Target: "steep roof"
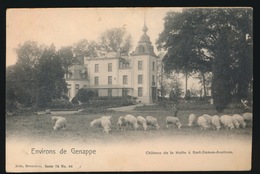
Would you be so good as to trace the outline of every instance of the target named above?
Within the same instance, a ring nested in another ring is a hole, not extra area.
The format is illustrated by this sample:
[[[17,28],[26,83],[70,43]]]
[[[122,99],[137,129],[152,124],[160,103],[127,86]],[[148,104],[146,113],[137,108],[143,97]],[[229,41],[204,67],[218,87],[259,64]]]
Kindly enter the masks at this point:
[[[150,55],[156,57],[157,57],[155,53],[154,52],[154,48],[151,43],[150,38],[147,34],[148,28],[144,22],[144,25],[142,29],[143,33],[139,40],[138,45],[135,50],[135,51],[131,53],[131,56],[142,55]]]

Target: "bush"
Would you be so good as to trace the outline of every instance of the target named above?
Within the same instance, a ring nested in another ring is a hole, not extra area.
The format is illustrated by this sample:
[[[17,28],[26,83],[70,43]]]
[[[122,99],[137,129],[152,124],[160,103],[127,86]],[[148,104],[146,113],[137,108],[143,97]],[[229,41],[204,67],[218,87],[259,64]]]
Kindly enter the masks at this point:
[[[69,100],[61,99],[54,99],[50,102],[52,103],[49,103],[49,107],[53,109],[54,107],[54,109],[59,108],[57,109],[72,108],[73,106],[73,105]]]

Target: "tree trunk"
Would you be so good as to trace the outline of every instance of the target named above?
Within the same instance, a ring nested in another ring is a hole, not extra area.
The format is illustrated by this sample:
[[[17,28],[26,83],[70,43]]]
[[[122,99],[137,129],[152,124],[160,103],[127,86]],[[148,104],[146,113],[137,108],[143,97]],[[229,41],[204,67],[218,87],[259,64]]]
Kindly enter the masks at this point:
[[[188,81],[188,72],[186,70],[185,75],[185,97],[187,95],[187,91]]]
[[[206,82],[205,77],[205,73],[203,72],[201,72],[202,76],[203,84],[204,95],[203,96],[205,100],[206,98],[206,83],[205,85]]]

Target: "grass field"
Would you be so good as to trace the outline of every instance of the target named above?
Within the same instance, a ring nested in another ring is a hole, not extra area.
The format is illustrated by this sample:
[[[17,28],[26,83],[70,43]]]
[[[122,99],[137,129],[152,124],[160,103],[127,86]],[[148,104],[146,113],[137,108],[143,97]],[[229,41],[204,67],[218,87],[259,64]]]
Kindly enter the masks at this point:
[[[60,131],[54,131],[52,125],[51,116],[55,116],[52,114],[47,115],[11,116],[6,118],[6,138],[9,139],[15,138],[36,140],[39,141],[56,141],[61,142],[66,141],[71,142],[92,143],[115,142],[120,143],[120,141],[128,141],[135,142],[147,140],[155,140],[158,138],[167,138],[168,140],[185,138],[194,139],[206,138],[210,140],[223,139],[235,140],[240,139],[251,140],[252,136],[252,127],[248,127],[244,129],[227,130],[223,129],[219,131],[209,130],[202,131],[196,126],[191,128],[187,126],[188,122],[188,117],[190,113],[194,113],[197,115],[208,114],[213,115],[217,114],[215,110],[198,110],[190,111],[181,110],[178,112],[178,116],[183,126],[180,130],[170,127],[168,130],[165,123],[165,117],[173,115],[168,111],[159,110],[157,111],[140,111],[118,112],[109,112],[101,114],[69,114],[63,115],[68,121],[66,130]],[[116,126],[117,120],[121,115],[125,115],[130,114],[137,116],[141,115],[145,117],[149,115],[153,116],[157,118],[160,126],[160,130],[149,129],[148,131],[144,131],[140,128],[136,131],[129,127],[126,131],[119,131]],[[103,115],[112,115],[111,121],[112,123],[112,129],[110,134],[105,134],[101,128],[90,128],[90,122],[95,119],[100,117]],[[224,113],[231,114],[240,113],[240,111],[236,109],[229,109]]]

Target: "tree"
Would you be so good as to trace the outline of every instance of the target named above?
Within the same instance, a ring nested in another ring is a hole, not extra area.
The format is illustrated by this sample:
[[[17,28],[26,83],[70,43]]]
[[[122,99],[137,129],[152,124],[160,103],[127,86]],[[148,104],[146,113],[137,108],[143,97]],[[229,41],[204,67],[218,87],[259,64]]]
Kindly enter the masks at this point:
[[[74,55],[75,53],[75,58],[76,58],[78,62],[83,63],[84,56],[85,57],[97,57],[98,55],[99,45],[94,41],[90,41],[90,43],[87,39],[83,39],[79,41],[73,45],[73,50],[72,48]]]
[[[198,23],[199,20],[198,15],[201,17],[200,11],[185,10],[181,13],[169,12],[165,18],[164,31],[160,34],[158,39],[156,42],[158,49],[162,49],[167,50],[167,54],[166,54],[164,59],[165,69],[168,72],[174,71],[178,73],[181,72],[185,74],[185,93],[187,93],[187,85],[189,75],[190,75],[197,71],[202,71],[203,73],[209,70],[210,63],[205,63],[210,61],[212,58],[205,54],[205,50],[200,43],[200,37],[196,37],[198,32],[201,32],[201,26],[198,26],[202,23]]]
[[[92,89],[88,89],[80,88],[75,97],[75,100],[82,102],[82,103],[86,103],[95,96],[95,91],[91,90]]]
[[[248,44],[245,39],[247,35],[251,37],[252,35],[252,9],[246,8],[205,8],[201,9],[197,8],[198,9],[186,9],[181,12],[168,12],[165,18],[164,29],[160,35],[156,43],[158,49],[163,49],[167,51],[165,58],[165,70],[169,71],[200,72],[203,79],[206,73],[213,72],[218,73],[218,71],[213,71],[215,64],[215,60],[220,57],[219,52],[220,51],[218,44],[222,29],[224,29],[228,26],[231,29],[227,30],[229,38],[227,41],[226,48],[229,52],[230,61],[228,61],[229,65],[229,69],[232,69],[228,75],[231,80],[227,83],[231,83],[230,92],[235,88],[240,92],[240,97],[244,95],[242,91],[248,91],[246,89],[252,81],[252,56],[249,58],[246,50],[248,50]],[[244,78],[237,78],[237,74],[239,74]]]
[[[16,96],[16,100],[20,103],[25,105],[26,106],[31,106],[34,102],[35,104],[36,97],[35,99],[36,93],[36,87],[37,75],[36,77],[37,68],[36,68],[39,62],[39,59],[41,55],[43,46],[39,46],[36,42],[31,41],[27,41],[23,44],[18,46],[15,50],[17,54],[17,58],[18,58],[17,62],[12,69],[13,69],[12,76],[12,88],[14,89]]]
[[[16,103],[17,99],[15,88],[15,81],[14,70],[14,66],[9,66],[8,68],[7,66],[6,73],[6,101],[5,99],[6,103],[6,110],[9,111],[13,111],[17,109]]]
[[[230,57],[230,53],[228,47],[229,42],[228,40],[230,36],[228,35],[230,29],[226,28],[222,28],[217,42],[216,43],[218,51],[217,52],[216,57],[214,60],[212,84],[212,95],[214,103],[215,108],[218,112],[222,112],[223,110],[227,108],[228,105],[231,101],[231,94],[230,89],[231,85],[230,80],[230,61],[231,61]]]
[[[106,31],[101,34],[101,49],[107,53],[112,52],[120,52],[121,55],[128,55],[129,52],[132,46],[132,40],[131,35],[127,33],[126,29],[122,27],[123,28],[113,28]]]
[[[45,49],[42,54],[39,61],[37,76],[37,106],[42,109],[46,108],[50,102],[54,99],[59,99],[61,98],[63,93],[67,93],[67,86],[64,77],[64,71],[62,67],[61,61],[57,54],[55,50],[55,46],[52,44],[49,48]]]
[[[72,47],[71,46],[67,46],[65,47],[61,47],[58,51],[59,58],[61,59],[61,63],[63,68],[65,72],[67,72],[69,67],[74,64],[77,60],[76,59],[73,55]]]

